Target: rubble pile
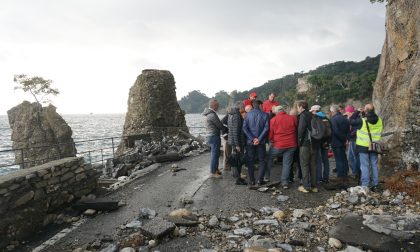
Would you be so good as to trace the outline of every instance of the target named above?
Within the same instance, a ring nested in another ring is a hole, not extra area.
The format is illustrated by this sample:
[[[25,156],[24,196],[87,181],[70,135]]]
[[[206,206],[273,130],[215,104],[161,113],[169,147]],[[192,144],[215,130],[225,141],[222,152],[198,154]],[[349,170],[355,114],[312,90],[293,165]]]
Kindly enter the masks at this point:
[[[265,251],[276,248],[283,249],[271,251],[322,251],[337,250],[345,247],[338,236],[331,232],[332,228],[344,217],[349,214],[353,214],[363,217],[368,227],[374,231],[385,230],[383,233],[391,235],[396,234],[395,238],[406,240],[413,239],[414,236],[420,237],[420,205],[405,193],[401,193],[392,195],[388,190],[382,193],[372,193],[365,187],[358,186],[339,193],[329,199],[325,205],[306,209],[292,208],[282,209],[277,206],[265,206],[258,210],[252,209],[237,212],[230,215],[210,216],[200,216],[201,225],[198,229],[188,229],[187,233],[193,235],[201,235],[212,240],[215,251],[241,251],[248,248],[244,251]],[[385,218],[388,229],[375,225]],[[389,223],[392,218],[396,219],[394,225]],[[265,250],[254,250],[258,247],[267,249]],[[362,251],[365,247],[361,245],[360,250],[351,251]],[[371,219],[376,216],[376,222]]]
[[[160,141],[152,140],[154,141],[136,140],[133,148],[127,149],[126,152],[116,158],[107,160],[103,173],[103,178],[113,178],[121,180],[133,179],[137,176],[134,176],[135,172],[145,168],[155,163],[161,163],[171,161],[178,161],[184,157],[198,155],[208,150],[208,146],[202,141],[202,139],[191,136],[188,138],[183,135],[179,135],[175,136],[169,136],[165,137]]]
[[[317,207],[304,209],[288,207],[283,209],[280,199],[272,206],[264,206],[259,209],[245,209],[240,211],[210,215],[200,214],[199,210],[178,209],[165,216],[159,216],[154,210],[146,208],[140,209],[138,218],[119,227],[117,231],[117,236],[102,242],[100,247],[96,246],[98,242],[93,242],[81,251],[159,251],[159,245],[164,244],[174,239],[190,239],[197,238],[211,241],[207,245],[203,243],[200,247],[201,251],[342,251],[381,251],[383,245],[389,248],[400,248],[406,251],[416,251],[420,237],[420,204],[405,193],[392,194],[389,190],[379,193],[370,192],[367,188],[358,186],[341,192],[328,199],[326,203]],[[349,217],[360,219],[360,227],[356,228],[355,232],[369,232],[378,237],[371,241],[367,236],[359,237],[346,231],[342,232],[341,222]]]

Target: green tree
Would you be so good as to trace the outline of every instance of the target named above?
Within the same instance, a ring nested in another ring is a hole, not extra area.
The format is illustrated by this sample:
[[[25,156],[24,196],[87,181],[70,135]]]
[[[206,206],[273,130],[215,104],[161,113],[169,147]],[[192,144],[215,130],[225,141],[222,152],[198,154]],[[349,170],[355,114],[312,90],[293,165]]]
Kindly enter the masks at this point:
[[[209,98],[203,93],[198,90],[194,90],[190,92],[186,96],[182,97],[180,101],[178,101],[179,104],[181,108],[182,109],[187,113],[201,113],[206,106],[208,106]]]
[[[230,95],[225,91],[224,92],[223,90],[216,93],[214,98],[219,102],[219,107],[223,109],[226,108],[232,103]]]
[[[297,99],[297,92],[295,87],[294,89],[290,89],[285,91],[284,94],[284,99],[279,102],[283,103],[289,107],[291,107]]]
[[[58,95],[59,93],[58,89],[52,88],[53,81],[51,80],[36,76],[32,77],[28,77],[28,76],[24,74],[14,75],[14,82],[18,85],[13,88],[16,89],[20,89],[25,92],[29,92],[35,99],[38,104],[49,102],[48,95]]]

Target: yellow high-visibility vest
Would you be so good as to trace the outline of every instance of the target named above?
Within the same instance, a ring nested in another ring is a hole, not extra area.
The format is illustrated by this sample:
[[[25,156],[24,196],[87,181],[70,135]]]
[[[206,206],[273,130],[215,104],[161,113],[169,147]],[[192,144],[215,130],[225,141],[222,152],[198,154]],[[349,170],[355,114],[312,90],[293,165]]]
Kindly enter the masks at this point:
[[[367,128],[367,123],[368,123],[365,119],[361,119],[363,120],[363,124],[361,129],[357,130],[357,134],[356,145],[367,147],[369,146],[370,142],[370,140]],[[377,142],[381,139],[381,136],[383,128],[382,120],[379,117],[378,120],[376,124],[370,124],[369,122],[369,127],[372,139],[372,141]]]

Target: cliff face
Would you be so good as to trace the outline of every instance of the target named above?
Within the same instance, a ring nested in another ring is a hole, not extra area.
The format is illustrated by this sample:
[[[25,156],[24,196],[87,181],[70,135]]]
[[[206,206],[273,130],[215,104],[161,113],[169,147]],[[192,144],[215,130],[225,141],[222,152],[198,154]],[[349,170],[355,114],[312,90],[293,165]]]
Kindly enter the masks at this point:
[[[72,136],[72,131],[63,118],[56,112],[56,108],[50,104],[48,107],[42,107],[37,103],[30,103],[25,101],[19,105],[14,107],[7,112],[10,126],[12,130],[11,140],[13,141],[13,149],[25,149],[15,151],[15,162],[21,164],[23,159],[25,163],[21,167],[27,168],[33,166],[42,164],[54,160],[62,158],[75,156],[76,150],[74,147]]]
[[[374,87],[373,96],[373,100],[376,110],[384,122],[384,136],[383,141],[387,144],[390,149],[389,154],[383,156],[381,161],[384,168],[384,174],[390,174],[396,170],[410,168],[419,169],[420,145],[420,57],[419,51],[420,47],[419,41],[420,39],[420,1],[406,0],[389,0],[387,5],[386,22],[386,39],[382,50],[382,54],[377,78]]]
[[[188,133],[188,129],[186,125],[185,114],[178,104],[176,97],[174,76],[169,71],[163,70],[143,70],[141,75],[138,76],[136,81],[130,89],[128,101],[128,109],[124,125],[123,136],[129,136],[154,133],[153,136],[168,136],[178,134],[180,129]],[[128,146],[120,145],[118,152],[123,151]]]
[[[304,93],[308,91],[311,86],[311,85],[308,80],[308,79],[310,76],[311,75],[307,75],[301,78],[298,78],[298,84],[296,86],[297,93]]]

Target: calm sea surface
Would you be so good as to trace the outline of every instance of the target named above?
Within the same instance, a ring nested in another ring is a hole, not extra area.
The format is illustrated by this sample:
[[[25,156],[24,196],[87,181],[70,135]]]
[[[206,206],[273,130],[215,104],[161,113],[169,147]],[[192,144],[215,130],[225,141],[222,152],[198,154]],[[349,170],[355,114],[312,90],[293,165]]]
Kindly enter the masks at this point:
[[[75,142],[93,139],[98,139],[116,137],[114,140],[114,146],[118,146],[119,142],[119,138],[122,134],[123,126],[124,124],[125,114],[93,114],[91,115],[62,115],[73,131],[73,138]],[[96,149],[107,148],[102,151],[105,157],[112,157],[112,142],[110,138],[105,140],[100,140],[76,143],[77,153],[94,162],[100,161],[102,156],[100,151]],[[7,116],[0,115],[0,151],[12,149],[11,134],[11,130],[9,125]],[[190,127],[190,133],[194,135],[204,134],[205,129],[203,127],[203,117],[199,114],[187,114],[186,117],[187,126]],[[14,163],[14,153],[10,151],[5,152],[0,152],[0,166]],[[0,174],[2,174],[18,169],[16,166],[6,167],[0,168]]]

